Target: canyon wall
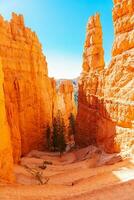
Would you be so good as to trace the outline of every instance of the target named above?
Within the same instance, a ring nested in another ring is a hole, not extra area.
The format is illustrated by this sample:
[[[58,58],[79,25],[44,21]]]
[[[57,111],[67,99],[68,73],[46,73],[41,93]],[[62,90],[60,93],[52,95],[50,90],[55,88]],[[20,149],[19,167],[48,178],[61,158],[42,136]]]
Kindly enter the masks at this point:
[[[66,95],[66,90],[62,92],[65,93],[63,103],[60,108],[60,103],[62,100],[62,95],[56,94],[56,85],[54,84],[54,80],[49,78],[48,75],[47,64],[46,59],[42,52],[42,47],[35,33],[28,28],[24,26],[24,20],[22,15],[17,15],[13,12],[12,17],[10,22],[5,21],[1,15],[0,18],[0,56],[4,73],[4,90],[6,110],[8,123],[10,128],[12,147],[14,162],[17,163],[21,157],[33,149],[44,150],[47,146],[46,135],[46,131],[47,125],[52,126],[53,117],[58,105],[58,109],[63,110],[62,106],[64,106],[64,114],[67,108],[67,113],[72,111],[68,109],[68,104],[73,104],[72,97],[72,90],[70,90],[70,96]],[[59,103],[55,103],[55,100],[60,98]],[[71,87],[67,85],[66,87]],[[66,102],[69,100],[69,103]]]
[[[5,99],[8,122],[10,127],[12,144],[14,161],[18,163],[20,156],[26,154],[32,149],[42,149],[44,144],[44,130],[47,123],[51,123],[52,119],[52,86],[51,81],[48,77],[47,66],[46,60],[42,52],[42,48],[35,33],[30,30],[31,29],[25,27],[24,23],[23,16],[12,13],[12,18],[10,22],[5,21],[1,16],[0,19],[0,57],[1,57],[4,74],[4,83]]]
[[[102,43],[102,32],[98,13],[88,21],[86,39],[84,50],[83,59],[83,70],[79,82],[78,112],[76,129],[77,129],[76,141],[81,146],[85,146],[91,144],[95,144],[102,147],[106,152],[117,152],[128,149],[133,145],[134,141],[134,19],[134,1],[130,0],[114,0],[113,19],[114,23],[115,37],[112,52],[112,58],[108,67],[104,69],[104,63]]]
[[[2,68],[1,59],[0,61],[0,179],[6,179],[11,181],[12,179],[13,181],[13,173],[12,175],[13,166],[12,151],[10,137],[10,131],[7,120],[5,106],[5,101],[3,87],[4,80],[4,76]]]

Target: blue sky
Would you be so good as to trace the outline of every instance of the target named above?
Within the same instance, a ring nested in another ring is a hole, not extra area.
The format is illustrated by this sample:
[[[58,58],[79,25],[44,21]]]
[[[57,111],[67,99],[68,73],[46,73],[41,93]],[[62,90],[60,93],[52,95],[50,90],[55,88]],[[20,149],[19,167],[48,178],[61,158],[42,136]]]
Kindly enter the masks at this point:
[[[82,58],[83,46],[85,38],[86,25],[89,17],[97,12],[101,13],[101,20],[103,28],[103,34],[105,57],[105,62],[108,63],[111,57],[111,51],[113,39],[112,9],[113,5],[112,0],[22,0],[0,0],[0,12],[6,19],[10,19],[12,12],[20,13],[24,15],[25,21],[26,26],[30,27],[34,31],[36,32],[43,47],[44,54],[46,55],[48,63],[49,75],[58,78],[71,78],[76,77],[81,73]]]

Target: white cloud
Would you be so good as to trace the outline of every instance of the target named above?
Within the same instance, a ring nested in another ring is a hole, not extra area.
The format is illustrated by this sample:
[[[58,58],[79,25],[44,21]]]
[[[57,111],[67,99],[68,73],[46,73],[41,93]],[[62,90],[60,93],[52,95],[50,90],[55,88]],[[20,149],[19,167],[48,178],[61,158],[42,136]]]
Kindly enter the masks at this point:
[[[48,67],[49,75],[50,77],[61,78],[74,78],[79,76],[81,71],[82,60],[81,56],[72,55],[64,54],[58,53],[60,54],[54,53],[45,53],[46,57],[47,57]]]

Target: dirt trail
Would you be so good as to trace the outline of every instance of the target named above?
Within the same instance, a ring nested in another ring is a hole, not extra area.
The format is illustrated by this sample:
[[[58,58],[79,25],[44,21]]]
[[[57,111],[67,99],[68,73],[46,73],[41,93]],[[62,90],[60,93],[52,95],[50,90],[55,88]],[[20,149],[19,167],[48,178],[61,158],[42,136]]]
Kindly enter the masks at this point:
[[[121,161],[121,156],[116,154],[112,155],[109,155],[99,151],[96,147],[90,147],[79,150],[69,153],[65,154],[61,157],[56,154],[44,152],[33,151],[26,157],[21,159],[21,166],[15,165],[14,170],[16,178],[16,183],[13,185],[4,184],[0,183],[0,200],[68,200],[103,200],[108,198],[110,200],[120,199],[125,200],[134,200],[134,157]],[[39,175],[41,179],[41,183],[39,180],[39,177],[33,175],[29,169],[30,169]],[[45,185],[38,185],[45,182],[46,178],[48,181]],[[43,164],[45,162],[45,170]],[[115,162],[115,164],[110,164]]]

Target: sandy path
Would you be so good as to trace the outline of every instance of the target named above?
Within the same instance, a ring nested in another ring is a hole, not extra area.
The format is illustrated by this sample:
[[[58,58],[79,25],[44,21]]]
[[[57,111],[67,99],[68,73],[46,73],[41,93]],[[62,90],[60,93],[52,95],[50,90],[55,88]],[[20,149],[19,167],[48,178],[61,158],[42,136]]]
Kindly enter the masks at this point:
[[[13,185],[4,185],[0,184],[0,200],[68,200],[107,200],[105,199],[114,200],[118,199],[125,200],[134,200],[134,160],[133,158],[125,160],[121,162],[116,163],[113,165],[104,165],[98,167],[98,163],[103,163],[109,159],[109,156],[104,154],[103,156],[97,153],[92,152],[88,157],[85,153],[87,153],[87,149],[84,150],[66,154],[60,158],[59,156],[49,153],[38,152],[34,152],[28,157],[22,159],[22,164],[28,165],[33,167],[39,170],[38,166],[45,160],[51,161],[54,163],[51,165],[47,165],[46,169],[42,171],[42,178],[49,177],[48,183],[44,185],[38,185],[39,183],[26,169],[24,166],[17,166],[16,164],[14,168],[17,180],[17,183]],[[110,163],[116,158],[110,158]],[[89,158],[83,159],[85,155]]]

